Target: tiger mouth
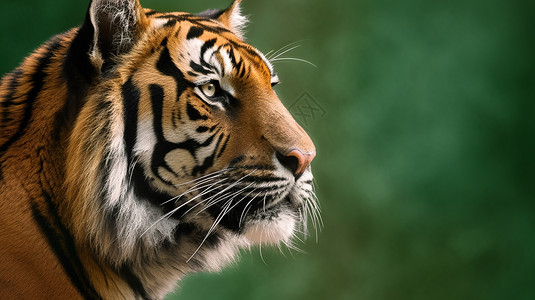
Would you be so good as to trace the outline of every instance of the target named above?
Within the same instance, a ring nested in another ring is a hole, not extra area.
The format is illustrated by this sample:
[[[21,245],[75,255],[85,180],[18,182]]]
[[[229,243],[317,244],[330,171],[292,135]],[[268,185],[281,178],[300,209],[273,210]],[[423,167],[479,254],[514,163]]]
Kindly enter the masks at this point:
[[[255,167],[229,168],[211,173],[197,179],[184,186],[182,194],[188,196],[169,204],[167,214],[180,222],[192,222],[196,223],[208,232],[207,236],[222,230],[244,237],[254,244],[275,244],[289,242],[296,232],[307,234],[307,220],[309,216],[320,215],[311,203],[315,201],[312,185],[312,176],[310,172],[305,173],[306,177],[296,181],[280,172],[276,173],[275,169],[265,169],[259,170]]]

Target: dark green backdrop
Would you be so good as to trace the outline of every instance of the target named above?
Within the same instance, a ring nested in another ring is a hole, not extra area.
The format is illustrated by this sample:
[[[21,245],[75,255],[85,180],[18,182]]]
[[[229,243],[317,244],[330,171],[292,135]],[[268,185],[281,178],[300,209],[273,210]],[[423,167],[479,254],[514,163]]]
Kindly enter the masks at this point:
[[[252,21],[248,29],[248,40],[264,52],[295,42],[302,46],[286,56],[312,61],[318,68],[294,60],[276,63],[283,84],[277,88],[280,96],[316,142],[318,154],[314,164],[325,227],[316,244],[314,237],[300,246],[307,254],[285,251],[285,258],[276,250],[263,249],[263,262],[258,249],[243,254],[240,262],[219,274],[199,274],[190,276],[182,282],[182,288],[170,299],[535,299],[535,203],[534,48],[533,1],[499,0],[460,0],[440,1],[418,0],[330,0],[243,0],[244,11]],[[0,6],[0,70],[3,74],[15,67],[23,57],[52,35],[77,25],[83,20],[88,1],[56,0],[1,1]],[[224,8],[229,1],[143,0],[143,5],[160,10],[198,12],[208,8]]]

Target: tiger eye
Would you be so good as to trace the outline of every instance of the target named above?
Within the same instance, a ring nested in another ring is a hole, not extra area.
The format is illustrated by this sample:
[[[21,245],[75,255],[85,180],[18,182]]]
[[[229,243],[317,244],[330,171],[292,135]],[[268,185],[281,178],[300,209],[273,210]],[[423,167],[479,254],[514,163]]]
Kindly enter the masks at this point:
[[[208,97],[212,97],[215,95],[216,91],[216,86],[212,83],[207,83],[209,84],[204,84],[201,88],[204,95]]]

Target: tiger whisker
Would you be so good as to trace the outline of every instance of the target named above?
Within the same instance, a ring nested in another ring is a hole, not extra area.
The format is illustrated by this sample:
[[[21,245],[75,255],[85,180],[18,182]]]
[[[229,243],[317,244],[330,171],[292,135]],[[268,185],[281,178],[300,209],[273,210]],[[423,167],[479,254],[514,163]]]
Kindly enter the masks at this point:
[[[319,205],[319,199],[318,199],[316,194],[312,192],[313,193],[309,193],[311,197],[312,198],[309,198],[311,203],[313,206],[317,215],[319,221],[320,229],[325,227],[324,226],[323,220],[321,216],[321,209]]]
[[[178,202],[184,195],[197,191],[206,187],[210,188],[214,186],[227,180],[228,180],[228,178],[224,178],[216,182],[211,182],[209,183],[203,182],[193,186],[181,194],[170,199],[162,203],[161,205],[164,205],[168,203],[173,201]]]
[[[242,177],[234,183],[228,186],[224,189],[216,194],[207,199],[208,206],[204,208],[201,212],[205,210],[212,205],[214,205],[209,201],[211,200],[225,192],[235,186],[244,179],[249,176],[253,173],[257,171],[257,169],[255,169]],[[219,202],[221,201],[217,201],[215,203]]]
[[[128,180],[128,186],[131,186],[131,183],[133,175],[133,171],[137,163],[139,162],[140,158],[141,157],[136,156],[136,160],[131,162],[128,168],[129,179]]]
[[[179,209],[199,198],[212,191],[211,187],[212,188],[215,185],[225,180],[221,180],[221,181],[214,183],[209,186],[200,193],[195,196],[173,210],[175,213]],[[182,216],[186,215],[186,213],[196,206],[196,205],[191,208],[185,213]]]
[[[314,220],[313,223],[314,231],[315,235],[315,239],[316,243],[318,242],[319,234],[319,222],[317,212],[312,209],[310,209],[311,213],[312,220]]]
[[[265,52],[265,57],[269,59],[268,60],[270,59],[268,58],[274,51],[275,50],[272,50],[268,51],[266,54]]]
[[[209,236],[220,222],[229,210],[228,209],[231,203],[231,200],[229,200],[222,211],[214,221],[214,222],[209,230],[203,240],[195,251],[186,262],[187,264],[192,259],[201,248],[202,246],[208,238]]]
[[[288,242],[283,242],[286,247],[291,250],[293,250],[300,253],[305,254],[307,253],[305,251],[301,249],[297,246],[291,241],[286,241]],[[298,239],[300,242],[304,243],[300,238],[296,237],[294,238]]]
[[[263,256],[262,250],[263,240],[263,234],[261,234],[260,239],[259,248],[259,252],[261,259],[266,266],[267,264]]]
[[[263,201],[263,210],[265,214],[266,211],[266,200],[267,194],[264,194]]]
[[[211,186],[206,189],[191,199],[190,199],[184,203],[165,214],[155,222],[148,227],[141,235],[142,236],[145,234],[152,228],[157,224],[163,220],[168,218],[179,210],[186,205],[190,203],[207,193],[209,192],[207,192],[211,187]],[[172,199],[168,201],[172,201],[175,199]]]
[[[193,183],[197,181],[207,179],[205,178],[211,177],[217,175],[217,177],[223,175],[221,174],[231,170],[235,168],[227,168],[207,174],[200,177],[187,182],[181,183],[173,186],[177,187]]]
[[[300,221],[300,226],[301,228],[300,233],[304,234],[306,236],[308,229],[307,214],[304,208],[299,208],[298,210]]]
[[[311,62],[307,60],[298,58],[286,57],[282,57],[275,59],[271,60],[271,62],[284,61],[297,61],[306,63],[312,66],[317,68],[317,66]]]
[[[271,58],[270,57],[270,61],[273,61],[285,54],[300,47],[302,45],[298,45],[294,46],[280,53],[279,53],[275,56]]]
[[[310,212],[308,207],[305,203],[303,206],[303,221],[302,219],[304,237],[306,238],[309,236],[308,223]],[[312,225],[314,228],[314,221],[311,222],[313,223]],[[310,218],[312,218],[311,216]]]
[[[246,189],[250,187],[250,186],[254,184],[254,183],[255,182],[251,183],[247,186],[231,194],[225,195],[216,201],[215,201],[212,203],[210,203],[201,210],[195,215],[197,215],[206,210],[217,203],[221,202],[225,200],[226,197],[227,199],[232,197],[232,199],[237,195],[241,193]],[[236,203],[237,204],[243,200],[243,197],[241,200]],[[233,206],[231,209],[234,208]]]
[[[251,205],[248,209],[248,206],[252,204],[252,203],[260,193],[257,193],[246,205],[243,210],[241,215],[240,217],[239,224],[240,228],[244,220],[244,218],[248,213],[249,211],[252,206]]]
[[[276,245],[278,249],[282,256],[286,258],[286,256],[283,252],[280,244],[278,244]]]
[[[303,40],[298,40],[300,41],[295,41],[288,44],[282,47],[275,51],[274,50],[270,50],[266,55],[266,59],[267,57],[270,61],[272,57],[278,55],[278,53],[281,51],[285,51],[283,50],[293,46],[294,45],[302,41]],[[271,55],[271,57],[268,56]]]
[[[317,210],[315,210],[311,203],[311,201],[307,201],[306,200],[305,205],[309,209],[311,214],[311,218],[315,232],[316,242],[318,242],[318,227],[320,226],[320,222]]]
[[[215,203],[224,201],[228,199],[221,212],[216,219],[207,233],[205,237],[197,249],[187,261],[188,263],[192,259],[194,255],[198,252],[206,240],[227,213],[231,211],[245,199],[248,195],[254,191],[254,189],[235,203],[231,206],[233,201],[236,196],[254,184],[254,182],[242,188],[238,191],[228,195],[225,195],[222,199],[218,199]],[[252,172],[247,175],[242,177],[240,180],[242,180],[246,177],[250,175]],[[205,207],[202,211],[206,210],[209,207]]]

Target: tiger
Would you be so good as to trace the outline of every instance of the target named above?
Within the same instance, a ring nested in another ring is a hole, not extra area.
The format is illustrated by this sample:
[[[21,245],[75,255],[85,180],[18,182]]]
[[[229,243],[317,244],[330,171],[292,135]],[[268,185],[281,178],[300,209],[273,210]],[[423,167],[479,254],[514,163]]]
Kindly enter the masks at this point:
[[[181,12],[166,13],[141,7],[139,0],[91,0],[81,26],[55,36],[32,53],[13,71],[1,79],[0,90],[0,299],[161,299],[171,292],[187,274],[198,272],[218,272],[238,259],[240,251],[263,245],[293,245],[297,235],[308,232],[307,221],[319,217],[319,208],[310,165],[316,154],[314,143],[281,102],[274,89],[280,80],[270,60],[256,48],[245,42],[244,31],[248,19],[241,13],[241,1],[237,0],[224,10],[209,10],[196,14]]]

